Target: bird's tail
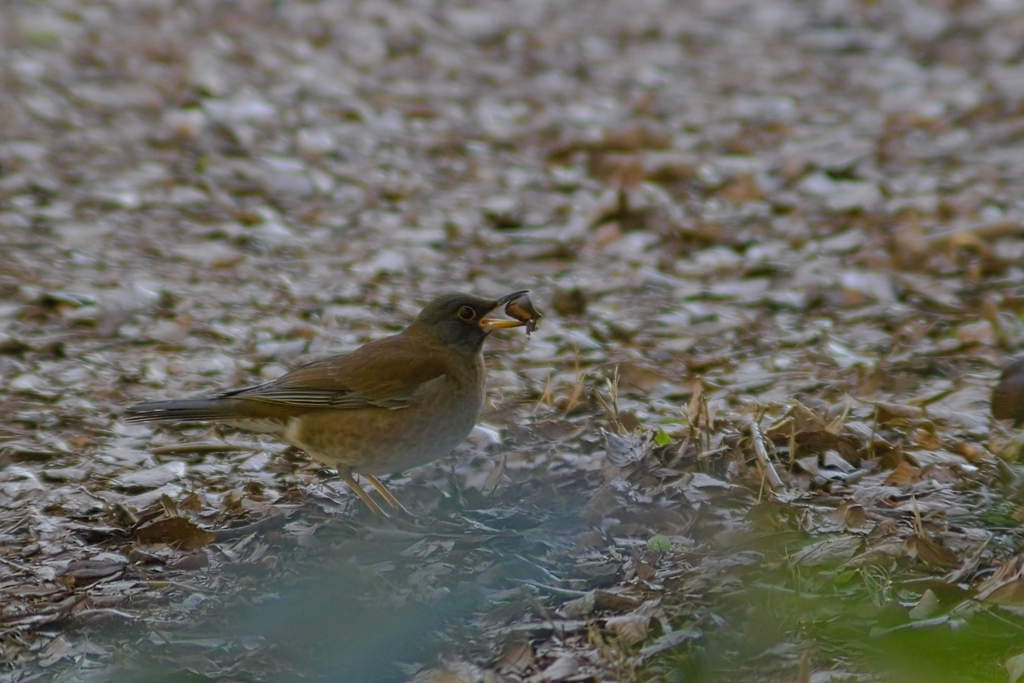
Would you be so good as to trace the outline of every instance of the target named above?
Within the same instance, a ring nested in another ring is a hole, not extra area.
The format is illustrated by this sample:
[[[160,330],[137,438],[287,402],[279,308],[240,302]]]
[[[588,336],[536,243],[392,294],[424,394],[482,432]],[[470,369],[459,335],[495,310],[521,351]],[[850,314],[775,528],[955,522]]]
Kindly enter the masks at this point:
[[[125,411],[123,418],[126,422],[179,421],[221,421],[239,417],[238,407],[235,401],[216,398],[195,398],[189,399],[154,401],[139,403],[129,407]]]

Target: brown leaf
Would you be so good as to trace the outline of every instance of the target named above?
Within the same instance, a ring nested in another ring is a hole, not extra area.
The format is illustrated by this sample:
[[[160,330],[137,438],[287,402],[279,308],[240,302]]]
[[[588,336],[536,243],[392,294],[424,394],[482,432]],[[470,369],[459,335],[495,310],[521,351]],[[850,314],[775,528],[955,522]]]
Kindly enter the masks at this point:
[[[619,363],[619,382],[621,387],[637,389],[641,393],[649,393],[666,381],[665,376],[655,368],[631,362]]]
[[[949,549],[921,536],[914,536],[908,539],[908,543],[916,552],[917,557],[923,562],[930,565],[948,569],[959,566],[960,562],[956,555]]]
[[[503,653],[495,663],[494,665],[501,673],[515,673],[519,674],[526,671],[535,664],[534,660],[532,646],[528,640],[515,640],[509,643]]]
[[[861,458],[858,454],[856,441],[847,435],[839,436],[824,429],[817,429],[813,431],[806,431],[796,434],[795,439],[799,454],[818,454],[825,453],[831,450],[835,450],[849,463],[855,464],[860,462]],[[790,435],[786,434],[777,436],[780,442],[788,441]]]
[[[527,680],[534,682],[556,682],[564,680],[576,674],[579,669],[579,665],[574,654],[564,654],[557,659],[550,665],[546,669]]]
[[[609,151],[635,151],[643,148],[660,149],[668,148],[672,140],[672,134],[666,129],[657,127],[645,122],[628,122],[620,125],[606,128],[603,132],[602,139],[594,147],[598,149]]]
[[[636,564],[636,574],[639,579],[649,582],[655,579],[657,575],[657,570],[653,567],[645,562],[638,560]]]
[[[600,178],[609,185],[627,191],[634,189],[643,181],[645,175],[642,156],[634,154],[621,154],[612,153],[596,155],[592,158],[590,167],[594,176]]]
[[[167,565],[167,568],[171,570],[180,570],[184,571],[193,570],[209,566],[209,558],[205,552],[198,552],[191,555],[186,556]]]
[[[645,152],[643,156],[645,174],[648,180],[655,183],[670,185],[692,179],[696,174],[701,161],[693,154],[674,152]]]
[[[811,683],[810,649],[803,651],[800,661],[797,682],[798,683]]]
[[[935,450],[943,448],[943,441],[934,434],[922,429],[915,429],[913,435],[913,439],[915,443],[923,448]]]
[[[568,601],[561,606],[556,612],[560,616],[570,619],[580,618],[589,614],[594,610],[595,602],[594,591],[589,591],[582,596]]]
[[[867,517],[865,509],[862,505],[845,503],[836,510],[841,514],[842,524],[848,529],[855,529],[863,527],[867,521]]]
[[[70,588],[93,584],[102,579],[118,575],[124,571],[125,566],[123,562],[96,560],[81,560],[70,563],[62,577],[64,583]]]
[[[962,456],[972,463],[988,462],[992,460],[992,455],[983,447],[977,444],[961,441],[957,441],[951,447],[952,451]]]
[[[629,614],[610,618],[606,620],[606,628],[617,636],[626,644],[633,645],[643,641],[647,638],[651,621],[660,610],[660,599],[654,599],[645,602]]]
[[[148,544],[163,543],[188,550],[197,550],[213,542],[216,538],[216,534],[203,529],[184,517],[171,517],[153,523],[136,530],[135,539],[141,543]]]
[[[923,410],[915,407],[892,403],[884,402],[880,402],[876,404],[877,412],[877,422],[884,423],[900,419],[907,420],[915,420],[923,418],[925,414]]]
[[[718,193],[736,205],[740,205],[754,201],[758,201],[764,198],[764,194],[761,189],[756,180],[751,174],[743,174],[727,184]]]
[[[1024,581],[1018,579],[1013,581],[1009,581],[999,586],[993,590],[985,597],[985,601],[991,603],[1003,606],[1018,607],[1024,607]]]
[[[1004,606],[1020,607],[1024,606],[1024,557],[1017,555],[999,566],[993,574],[977,587],[976,599]]]
[[[594,607],[601,610],[624,611],[628,611],[637,608],[640,603],[637,599],[621,594],[599,589],[594,591]]]
[[[884,481],[884,485],[889,486],[903,486],[915,483],[920,480],[920,475],[919,470],[909,463],[905,461],[899,464],[888,476]]]
[[[646,639],[649,630],[650,616],[633,614],[611,617],[606,620],[606,628],[617,636],[628,645],[634,645]]]

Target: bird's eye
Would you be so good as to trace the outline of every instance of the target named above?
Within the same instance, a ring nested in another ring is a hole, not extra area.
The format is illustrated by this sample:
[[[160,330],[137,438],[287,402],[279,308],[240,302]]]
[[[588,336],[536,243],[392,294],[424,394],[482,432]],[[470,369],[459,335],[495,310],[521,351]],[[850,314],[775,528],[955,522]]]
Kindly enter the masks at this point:
[[[458,314],[459,318],[465,321],[470,321],[474,319],[476,315],[476,313],[472,307],[468,306],[464,306],[459,309]]]

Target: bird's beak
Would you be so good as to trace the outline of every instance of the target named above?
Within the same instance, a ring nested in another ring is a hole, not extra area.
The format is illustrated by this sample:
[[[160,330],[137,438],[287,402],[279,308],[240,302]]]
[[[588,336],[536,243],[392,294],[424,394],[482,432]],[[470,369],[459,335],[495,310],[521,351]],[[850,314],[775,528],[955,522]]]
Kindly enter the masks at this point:
[[[527,323],[522,321],[499,319],[488,319],[490,318],[481,320],[480,325],[484,330],[490,332],[496,329],[513,328],[523,326]]]
[[[511,301],[529,292],[529,290],[519,290],[505,295],[494,300],[494,308],[506,304]]]
[[[488,333],[496,329],[503,329],[519,327],[526,325],[526,322],[517,320],[497,319],[488,317],[481,320],[478,325]],[[491,312],[500,307],[528,292],[528,290],[520,290],[495,299]]]

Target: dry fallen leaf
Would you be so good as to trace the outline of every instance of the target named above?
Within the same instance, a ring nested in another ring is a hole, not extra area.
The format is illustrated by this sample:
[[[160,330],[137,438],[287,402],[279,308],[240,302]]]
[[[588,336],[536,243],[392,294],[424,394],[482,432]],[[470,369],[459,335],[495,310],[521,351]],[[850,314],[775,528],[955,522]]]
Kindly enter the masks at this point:
[[[931,589],[927,589],[922,595],[915,606],[908,612],[909,618],[916,621],[919,620],[928,619],[935,615],[939,607],[939,600],[935,593]]]
[[[215,534],[201,528],[186,518],[180,517],[170,517],[139,528],[133,536],[141,543],[150,544],[164,543],[168,545],[186,550],[196,550],[212,543],[216,538]]]
[[[1007,671],[1008,679],[1008,683],[1017,683],[1024,674],[1024,654],[1019,654],[1007,659],[1005,663],[1005,667]]]
[[[917,468],[905,461],[899,464],[885,479],[884,484],[888,486],[906,486],[914,483],[920,480],[920,474]]]
[[[565,654],[560,656],[542,671],[526,680],[530,683],[556,683],[567,679],[575,675],[579,670],[579,664],[575,655],[571,654]]]

